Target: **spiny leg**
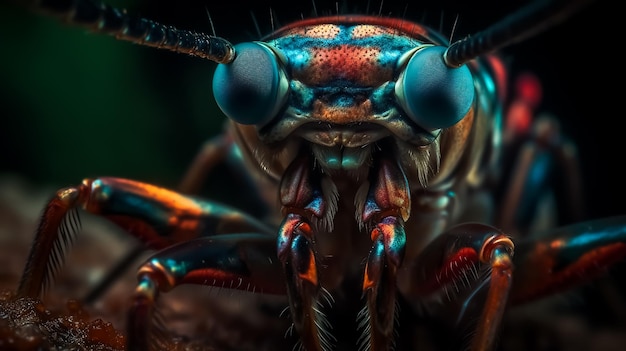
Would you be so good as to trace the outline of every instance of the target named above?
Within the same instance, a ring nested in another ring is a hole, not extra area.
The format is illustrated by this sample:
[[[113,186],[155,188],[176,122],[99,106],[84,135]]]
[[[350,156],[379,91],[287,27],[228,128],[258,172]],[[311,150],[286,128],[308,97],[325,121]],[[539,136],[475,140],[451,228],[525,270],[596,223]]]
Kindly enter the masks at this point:
[[[250,202],[255,204],[254,213],[261,218],[267,214],[268,210],[248,176],[248,172],[243,169],[243,162],[238,147],[228,133],[223,133],[207,141],[202,147],[189,167],[177,189],[180,193],[194,195],[199,193],[203,184],[218,165],[225,164],[234,170],[236,174],[243,176],[236,178],[237,185],[246,188],[241,193],[250,197]],[[85,296],[82,300],[89,305],[98,299],[111,285],[146,250],[145,244],[136,246],[121,258],[116,264]]]
[[[495,341],[507,303],[507,299],[511,287],[513,266],[512,259],[514,248],[513,243],[509,237],[491,226],[473,223],[468,223],[455,226],[436,238],[432,243],[428,245],[419,257],[412,262],[407,262],[401,269],[408,270],[411,281],[401,293],[410,301],[417,301],[443,292],[447,294],[450,287],[457,288],[466,284],[468,288],[481,289],[484,282],[479,279],[476,272],[478,265],[486,265],[490,270],[487,295],[471,341],[471,350],[492,350],[495,345]],[[470,276],[476,277],[470,282]]]
[[[44,287],[50,284],[56,271],[62,263],[65,247],[69,245],[78,228],[74,215],[77,208],[106,218],[139,239],[149,248],[158,250],[173,244],[204,236],[222,233],[251,232],[273,234],[272,230],[252,217],[220,204],[188,197],[166,189],[135,181],[117,178],[86,179],[81,185],[59,190],[46,207],[40,221],[18,289],[18,295],[25,297],[38,297]]]
[[[371,225],[370,235],[373,242],[364,272],[362,290],[367,302],[366,309],[359,315],[367,324],[362,332],[361,341],[361,349],[376,350],[387,350],[393,347],[396,316],[397,271],[403,261],[406,243],[406,236],[403,223],[409,218],[411,205],[407,179],[396,163],[387,159],[381,159],[378,164],[377,171],[372,180],[364,206],[361,221]]]
[[[226,135],[222,134],[207,141],[203,146],[192,162],[179,185],[177,190],[183,194],[193,195],[198,194],[204,181],[217,165],[223,162],[233,144],[232,139]],[[138,244],[121,258],[112,269],[109,270],[102,280],[89,290],[82,301],[89,304],[97,300],[125,270],[147,249],[144,245]]]
[[[299,335],[303,347],[308,351],[326,350],[330,348],[330,336],[327,332],[323,314],[317,308],[319,294],[321,288],[318,279],[318,265],[314,250],[314,229],[312,225],[312,221],[321,219],[325,210],[326,202],[323,198],[319,185],[319,178],[314,179],[311,173],[311,162],[309,157],[303,156],[295,160],[288,168],[284,174],[280,189],[280,197],[285,217],[280,226],[277,245],[278,257],[282,264],[285,274],[291,314],[294,326]]]
[[[180,193],[184,194],[195,195],[199,193],[201,186],[215,167],[224,161],[233,145],[232,138],[222,134],[212,138],[202,145],[200,150],[187,170],[177,189]],[[85,303],[90,304],[97,300],[111,285],[145,250],[145,246],[140,244],[136,246],[121,258],[112,269],[109,270],[103,279],[98,282],[86,295],[83,300]]]
[[[128,315],[127,334],[127,351],[144,351],[152,349],[162,349],[167,343],[163,338],[165,330],[155,308],[159,293],[169,291],[175,287],[184,284],[195,284],[267,294],[285,295],[284,277],[281,264],[276,258],[274,237],[263,234],[230,234],[196,239],[169,247],[155,254],[138,271],[138,284],[133,297],[133,302]]]

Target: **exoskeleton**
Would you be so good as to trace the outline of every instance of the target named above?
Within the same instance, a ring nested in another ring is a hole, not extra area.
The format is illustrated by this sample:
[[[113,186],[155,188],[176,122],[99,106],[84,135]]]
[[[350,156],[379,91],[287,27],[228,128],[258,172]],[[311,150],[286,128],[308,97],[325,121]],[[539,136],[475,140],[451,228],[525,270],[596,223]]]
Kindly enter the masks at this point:
[[[121,177],[96,177],[58,191],[44,210],[17,293],[21,297],[39,297],[60,267],[65,245],[75,236],[75,209],[107,218],[156,252],[139,267],[126,328],[128,350],[167,348],[167,322],[157,318],[160,295],[187,283],[282,297],[284,310],[260,307],[250,312],[264,321],[286,320],[270,338],[270,349],[339,350],[413,350],[419,343],[412,335],[417,328],[432,329],[432,322],[470,335],[464,342],[473,350],[494,350],[506,308],[588,281],[626,255],[626,217],[609,218],[550,230],[543,237],[533,235],[553,223],[540,215],[546,186],[562,186],[570,196],[566,210],[573,219],[580,213],[576,154],[562,138],[554,119],[532,119],[534,79],[526,77],[527,94],[520,93],[513,108],[505,105],[506,65],[493,52],[558,22],[584,3],[539,3],[480,32],[451,43],[445,36],[417,22],[383,16],[341,14],[303,19],[281,27],[261,40],[234,45],[220,37],[181,30],[85,0],[72,2],[42,1],[37,8],[123,40],[207,59],[218,63],[212,85],[216,102],[229,119],[224,133],[204,146],[176,191]],[[241,167],[268,215],[259,217],[194,194],[213,166],[226,161]],[[560,184],[551,184],[553,172],[561,172]]]

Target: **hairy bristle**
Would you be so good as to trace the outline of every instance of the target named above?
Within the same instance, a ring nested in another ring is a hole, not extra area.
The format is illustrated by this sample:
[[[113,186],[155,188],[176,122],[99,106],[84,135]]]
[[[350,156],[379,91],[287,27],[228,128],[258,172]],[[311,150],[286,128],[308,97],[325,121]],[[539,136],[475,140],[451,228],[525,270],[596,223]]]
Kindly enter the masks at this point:
[[[68,250],[73,244],[77,234],[80,230],[81,226],[80,218],[77,210],[71,208],[63,218],[57,232],[58,234],[53,243],[52,249],[46,265],[46,272],[43,278],[43,288],[44,292],[49,289],[53,281],[64,262]]]

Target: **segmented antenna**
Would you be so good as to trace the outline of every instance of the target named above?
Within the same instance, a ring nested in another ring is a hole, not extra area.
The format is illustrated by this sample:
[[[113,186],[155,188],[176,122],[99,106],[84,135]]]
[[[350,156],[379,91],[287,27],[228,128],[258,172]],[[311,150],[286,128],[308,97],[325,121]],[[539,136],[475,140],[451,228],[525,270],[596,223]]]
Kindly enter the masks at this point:
[[[85,27],[93,32],[113,35],[118,39],[132,42],[140,45],[169,50],[175,52],[207,59],[220,63],[231,63],[235,57],[235,51],[231,43],[222,38],[201,33],[194,32],[160,24],[151,20],[127,14],[125,10],[120,10],[104,4],[90,0],[31,0],[30,3],[34,10],[59,17],[69,23]]]
[[[538,0],[489,27],[485,30],[474,35],[460,40],[450,45],[444,55],[446,65],[453,68],[458,67],[477,57],[493,52],[501,48],[528,38],[541,32],[557,24],[585,5],[591,2],[591,0]]]

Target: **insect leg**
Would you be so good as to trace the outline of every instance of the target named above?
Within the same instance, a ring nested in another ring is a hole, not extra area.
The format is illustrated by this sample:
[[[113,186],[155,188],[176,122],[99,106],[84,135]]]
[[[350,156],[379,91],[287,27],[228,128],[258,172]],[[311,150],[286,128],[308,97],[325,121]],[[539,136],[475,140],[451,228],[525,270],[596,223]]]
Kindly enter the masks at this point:
[[[512,260],[514,245],[510,238],[498,230],[490,226],[476,223],[469,223],[454,226],[431,242],[417,259],[412,262],[407,262],[401,269],[408,271],[412,279],[402,290],[403,295],[411,302],[445,292],[452,287],[462,286],[467,283],[472,288],[480,288],[483,282],[479,279],[473,279],[473,284],[468,277],[474,276],[479,264],[490,268],[490,275],[486,299],[472,339],[471,350],[488,350],[493,349],[494,343],[507,302],[507,298],[511,287],[513,266]]]
[[[235,141],[232,134],[228,131],[210,139],[204,143],[187,170],[178,186],[177,190],[182,193],[192,195],[199,194],[211,173],[215,171],[215,168],[222,165],[226,166],[239,194],[246,194],[247,203],[249,204],[248,213],[258,218],[263,218],[267,217],[270,211],[270,206],[267,199],[262,194],[243,158],[241,148]],[[243,206],[246,204],[238,204],[238,206]]]
[[[272,234],[272,230],[252,217],[220,204],[208,201],[201,201],[194,198],[181,195],[175,192],[148,184],[119,178],[85,179],[81,185],[59,190],[46,206],[38,227],[18,290],[18,296],[37,297],[45,286],[50,284],[56,271],[61,265],[65,249],[69,246],[79,227],[76,210],[81,209],[108,219],[142,241],[148,248],[158,250],[173,244],[203,236],[225,233],[252,232]]]
[[[373,243],[365,269],[362,288],[367,300],[367,329],[363,331],[362,342],[370,344],[368,350],[387,350],[392,348],[394,327],[396,315],[396,273],[402,262],[404,257],[406,242],[406,236],[404,228],[404,221],[408,218],[411,205],[407,179],[397,164],[387,159],[381,159],[378,168],[378,172],[369,190],[363,211],[362,223],[372,223],[373,227],[370,232]]]
[[[198,194],[203,183],[207,178],[212,169],[218,164],[224,161],[227,156],[229,150],[233,144],[231,138],[225,135],[219,135],[205,143],[192,162],[178,187],[179,191],[186,194]]]
[[[559,228],[538,239],[528,239],[517,244],[515,262],[516,270],[510,302],[516,304],[535,299],[582,284],[602,275],[612,265],[626,258],[626,216],[620,216],[579,223]]]
[[[518,94],[516,101],[512,103],[507,114],[507,123],[505,132],[506,152],[504,160],[513,160],[511,164],[505,167],[508,171],[502,179],[508,179],[502,190],[503,195],[501,210],[497,219],[497,226],[508,232],[525,235],[532,229],[531,224],[539,224],[539,228],[551,228],[560,223],[572,223],[583,219],[582,181],[580,177],[581,172],[575,145],[562,134],[559,123],[553,116],[540,115],[535,118],[535,107],[539,103],[541,87],[537,79],[528,73],[518,77]],[[547,218],[548,223],[538,222],[538,206],[545,202],[547,193],[551,195],[554,191],[557,196],[559,213],[553,215],[560,217],[558,222],[553,218]]]
[[[257,205],[254,212],[262,218],[269,210],[261,204],[265,202],[261,199],[248,174],[243,168],[243,162],[240,157],[236,146],[232,138],[228,133],[223,133],[209,140],[204,144],[188,169],[177,190],[182,193],[192,195],[199,193],[204,182],[212,171],[220,164],[224,163],[235,169],[234,173],[243,177],[236,177],[238,186],[245,187],[245,191],[240,192],[248,195],[251,202]],[[98,299],[120,275],[128,269],[129,265],[133,263],[141,253],[145,251],[145,245],[137,245],[134,249],[129,252],[107,273],[103,279],[88,292],[83,300],[86,303],[91,303]]]
[[[311,224],[313,220],[321,218],[324,211],[325,203],[319,188],[319,183],[312,177],[309,157],[303,156],[293,162],[286,171],[280,189],[280,196],[285,214],[285,218],[280,226],[277,245],[278,257],[282,263],[286,278],[290,309],[294,326],[300,337],[304,349],[311,351],[329,349],[329,339],[324,328],[324,317],[317,307],[320,288],[320,283],[318,279],[318,262],[314,253],[314,229]]]
[[[128,314],[127,335],[127,351],[143,351],[151,349],[167,349],[167,341],[160,337],[165,332],[155,306],[159,293],[169,291],[175,287],[184,284],[197,284],[269,294],[285,295],[284,277],[280,262],[276,259],[275,246],[275,237],[262,234],[230,234],[196,239],[179,244],[160,251],[147,260],[138,271],[138,284],[133,297],[133,302]]]

